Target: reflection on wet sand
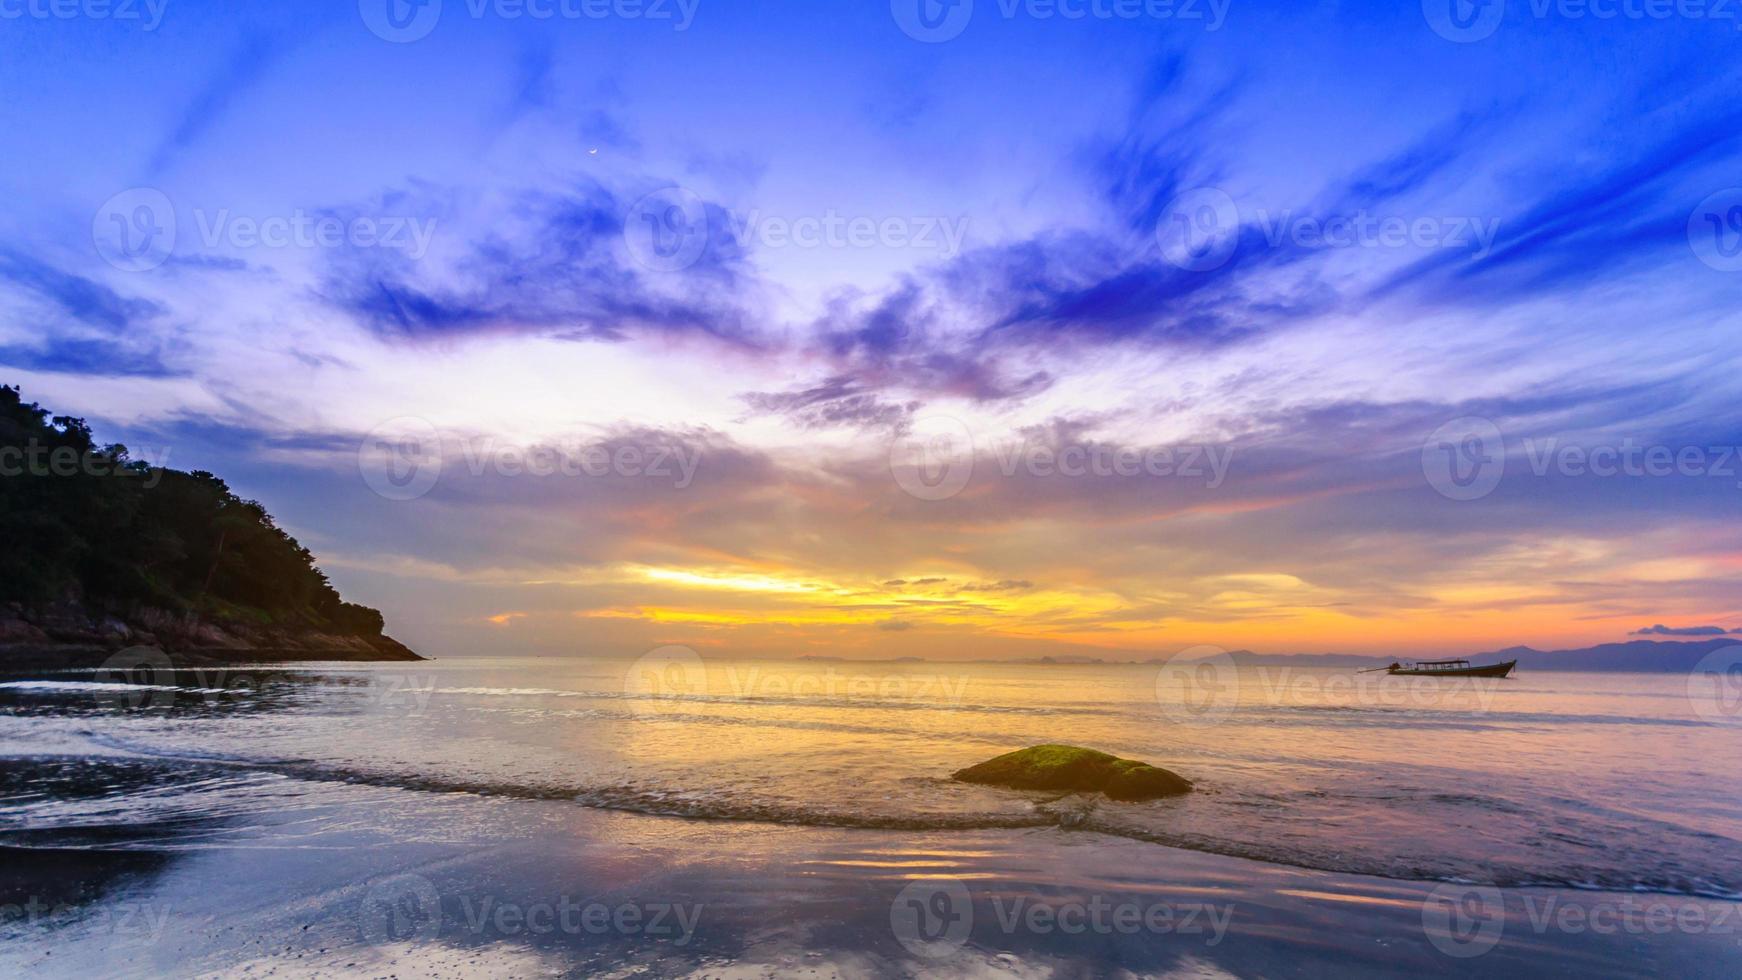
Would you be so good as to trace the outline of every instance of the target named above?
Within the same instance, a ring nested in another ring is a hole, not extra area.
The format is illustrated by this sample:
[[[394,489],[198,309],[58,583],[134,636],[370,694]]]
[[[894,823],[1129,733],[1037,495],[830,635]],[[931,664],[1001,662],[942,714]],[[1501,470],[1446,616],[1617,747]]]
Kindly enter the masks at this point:
[[[74,922],[13,936],[0,950],[0,967],[64,975],[147,976],[163,971],[232,974],[250,966],[283,974],[501,975],[529,969],[567,975],[745,976],[816,971],[818,976],[961,975],[1010,976],[1136,974],[1347,976],[1364,970],[1452,976],[1474,965],[1492,976],[1538,976],[1548,964],[1572,974],[1714,976],[1737,963],[1735,934],[1641,936],[1534,924],[1532,916],[1545,900],[1594,909],[1642,899],[1614,894],[1511,889],[1474,927],[1435,933],[1436,886],[1292,869],[1059,830],[917,834],[691,821],[579,809],[559,803],[518,804],[511,815],[496,801],[474,798],[445,815],[473,835],[472,842],[351,848],[242,845],[198,849],[123,881],[105,900],[168,911],[160,938],[115,946],[102,926]],[[1726,904],[1655,896],[1681,915]],[[82,869],[53,857],[46,866],[77,878]],[[1502,932],[1484,947],[1490,919]]]

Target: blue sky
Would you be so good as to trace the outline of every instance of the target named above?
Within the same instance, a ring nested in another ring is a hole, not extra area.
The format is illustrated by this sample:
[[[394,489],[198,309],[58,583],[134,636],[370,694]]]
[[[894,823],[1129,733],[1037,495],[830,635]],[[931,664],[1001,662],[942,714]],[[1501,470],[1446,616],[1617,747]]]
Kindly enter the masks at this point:
[[[0,5],[0,188],[0,372],[27,395],[176,466],[214,469],[283,518],[351,596],[384,607],[399,634],[428,646],[625,650],[668,640],[763,649],[993,653],[1085,647],[1147,653],[1201,642],[1287,651],[1598,641],[1652,625],[1737,627],[1737,479],[1707,473],[1738,439],[1735,243],[1742,242],[1742,115],[1735,105],[1741,23],[1723,5],[1417,4],[974,4],[928,8],[961,32],[931,44],[904,33],[918,7],[894,2],[550,6],[444,0],[403,44],[377,36],[384,5],[347,3],[73,5],[71,18],[25,0]],[[1075,479],[993,458],[1005,447],[1226,450],[1230,463],[1215,487],[1172,475]],[[498,464],[504,453],[621,445],[695,450],[690,479],[621,472],[537,479]],[[443,476],[413,500],[382,497],[360,473],[360,448],[381,431],[434,433]],[[892,478],[905,440],[936,437],[965,435],[978,466],[957,493],[929,500]],[[1505,463],[1500,483],[1470,500],[1438,491],[1429,455],[1490,423]],[[1596,476],[1562,452],[1697,449],[1702,474]]]

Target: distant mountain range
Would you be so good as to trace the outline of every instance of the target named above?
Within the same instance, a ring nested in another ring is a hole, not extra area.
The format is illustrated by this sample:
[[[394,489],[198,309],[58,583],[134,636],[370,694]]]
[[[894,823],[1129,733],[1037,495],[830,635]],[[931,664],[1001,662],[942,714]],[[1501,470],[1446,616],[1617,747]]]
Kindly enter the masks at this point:
[[[1721,637],[1695,641],[1635,640],[1578,648],[1545,651],[1526,646],[1516,646],[1485,653],[1464,655],[1476,665],[1518,659],[1520,670],[1606,671],[1687,673],[1691,671],[1711,652],[1733,646],[1742,647],[1742,637]],[[1410,658],[1401,657],[1379,658],[1365,655],[1337,654],[1300,655],[1263,654],[1242,650],[1230,654],[1238,665],[1273,666],[1372,667]]]
[[[1728,647],[1742,647],[1742,638],[1730,637],[1693,641],[1667,641],[1637,640],[1564,650],[1542,651],[1521,645],[1470,659],[1484,662],[1517,658],[1521,669],[1671,672],[1689,673],[1710,653]]]
[[[1689,673],[1709,654],[1727,647],[1742,647],[1742,637],[1731,636],[1692,641],[1634,640],[1579,648],[1545,651],[1522,645],[1463,657],[1478,665],[1517,659],[1521,670],[1612,671]],[[1248,650],[1235,650],[1228,654],[1240,666],[1271,666],[1368,668],[1415,658],[1397,656],[1384,658],[1357,654],[1263,654]],[[1119,661],[1079,655],[1066,655],[1005,662],[1062,665],[1140,663],[1157,665],[1170,662],[1172,658],[1158,657],[1142,661]]]

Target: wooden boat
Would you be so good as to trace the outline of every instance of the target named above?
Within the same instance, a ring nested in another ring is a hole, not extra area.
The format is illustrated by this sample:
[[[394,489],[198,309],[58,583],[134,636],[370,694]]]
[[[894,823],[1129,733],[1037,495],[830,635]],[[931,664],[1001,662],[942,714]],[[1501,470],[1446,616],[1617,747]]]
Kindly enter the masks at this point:
[[[1397,676],[1476,677],[1506,677],[1516,668],[1517,660],[1490,665],[1472,666],[1469,661],[1461,659],[1428,660],[1405,663],[1395,662],[1384,668],[1373,668]]]

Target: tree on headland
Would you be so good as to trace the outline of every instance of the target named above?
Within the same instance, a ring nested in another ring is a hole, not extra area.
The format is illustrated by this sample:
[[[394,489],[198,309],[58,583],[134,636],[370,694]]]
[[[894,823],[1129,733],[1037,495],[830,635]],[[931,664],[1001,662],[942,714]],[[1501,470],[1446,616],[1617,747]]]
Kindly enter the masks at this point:
[[[0,600],[28,605],[69,601],[110,608],[142,606],[275,626],[307,627],[372,637],[382,633],[382,616],[375,610],[343,601],[307,550],[274,522],[260,503],[236,496],[222,479],[206,471],[182,472],[130,460],[125,445],[98,445],[84,419],[51,415],[37,404],[24,402],[18,388],[0,385]]]

